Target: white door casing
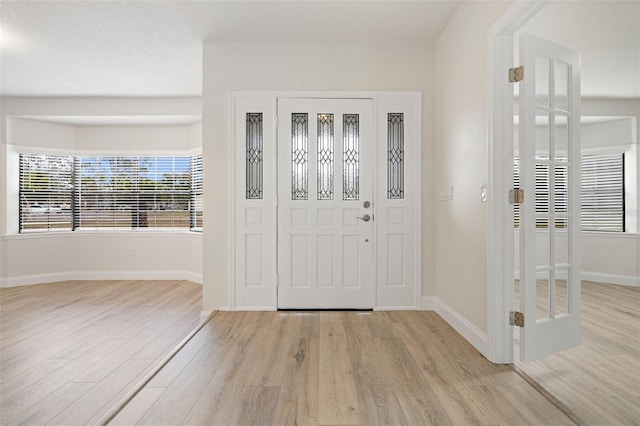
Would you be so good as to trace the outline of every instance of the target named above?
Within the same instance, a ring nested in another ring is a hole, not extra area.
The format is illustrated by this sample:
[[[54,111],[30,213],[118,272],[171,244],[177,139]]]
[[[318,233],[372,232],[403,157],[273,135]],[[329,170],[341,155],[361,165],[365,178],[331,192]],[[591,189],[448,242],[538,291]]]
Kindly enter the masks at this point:
[[[580,93],[580,56],[577,52],[524,33],[520,38],[520,62],[524,67],[524,79],[520,84],[519,142],[520,176],[520,187],[524,189],[524,202],[520,207],[520,305],[526,322],[520,332],[520,352],[522,361],[528,362],[580,344],[580,255],[579,250],[580,214],[580,143],[579,139],[580,119],[579,105]],[[548,203],[536,202],[536,174],[545,176],[547,183]],[[536,243],[547,246],[546,254],[536,256]]]
[[[415,309],[419,307],[421,290],[421,112],[421,97],[419,93],[411,92],[235,92],[230,94],[230,174],[232,185],[230,193],[230,293],[229,308],[236,310],[271,310],[279,308],[276,283],[278,279],[278,237],[277,202],[283,203],[283,195],[291,197],[291,188],[283,189],[276,195],[278,168],[276,143],[277,131],[278,101],[292,98],[321,100],[362,101],[372,103],[372,128],[375,151],[370,151],[373,172],[371,200],[359,199],[358,211],[363,214],[365,201],[371,202],[370,214],[374,220],[368,221],[373,266],[361,273],[370,275],[369,297],[367,302],[343,307],[355,308],[367,306],[376,309]],[[248,198],[248,181],[256,179],[247,172],[249,138],[254,138],[256,134],[260,134],[262,159],[260,166],[262,187],[261,198]],[[259,113],[261,118],[259,130],[255,123],[248,125],[250,114],[254,119]],[[398,176],[402,176],[401,191],[394,187],[390,193],[388,185],[397,185]],[[397,145],[401,138],[401,153],[397,146],[390,150],[390,143]],[[398,158],[402,159],[400,166],[390,164]],[[366,223],[358,220],[358,228]],[[337,177],[334,184],[342,184]],[[334,115],[334,124],[340,120]],[[321,244],[330,240],[327,236]]]
[[[346,308],[373,309],[373,204],[373,157],[375,144],[373,128],[373,101],[369,99],[278,99],[278,308]]]

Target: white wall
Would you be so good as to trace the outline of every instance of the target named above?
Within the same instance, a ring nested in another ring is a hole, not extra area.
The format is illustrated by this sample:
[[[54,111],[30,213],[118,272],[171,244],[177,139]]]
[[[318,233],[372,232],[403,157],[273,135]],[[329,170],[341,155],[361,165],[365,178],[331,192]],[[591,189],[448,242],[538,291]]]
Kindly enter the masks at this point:
[[[40,234],[6,235],[0,239],[3,254],[0,265],[2,272],[1,287],[8,287],[76,279],[93,280],[122,279],[187,279],[198,283],[202,282],[201,234],[185,232],[177,233],[165,233],[137,232],[129,232],[100,233],[96,232],[67,232]]]
[[[187,150],[191,149],[193,132],[191,126],[186,125],[128,125],[76,126],[76,137],[75,146],[76,150],[112,150],[118,152],[143,151],[161,152]]]
[[[154,233],[141,231],[109,233],[91,232],[64,232],[48,234],[16,234],[17,157],[14,144],[24,147],[41,147],[46,150],[61,149],[66,151],[99,150],[115,152],[183,151],[198,148],[201,142],[200,124],[161,126],[77,126],[65,124],[48,123],[14,117],[19,116],[143,116],[201,115],[201,102],[200,98],[8,98],[0,98],[1,115],[0,121],[0,287],[67,279],[190,279],[201,283],[202,269],[202,234],[183,232],[164,232]]]
[[[582,279],[592,281],[640,287],[640,234],[601,232],[581,232],[582,268]],[[536,251],[537,265],[546,265],[548,256],[548,233],[538,230],[536,241]],[[515,279],[519,278],[519,256],[518,231],[515,235],[515,253],[514,257]],[[556,233],[560,237],[556,247],[566,254],[566,239],[562,239],[563,233]]]
[[[640,287],[640,234],[587,232],[583,232],[581,236],[582,252],[582,279],[586,280]]]
[[[225,188],[229,187],[228,152],[229,125],[228,96],[230,91],[245,90],[328,91],[421,91],[423,95],[423,234],[423,295],[432,295],[434,290],[432,279],[433,269],[433,173],[432,133],[433,129],[433,46],[429,44],[341,43],[306,42],[209,42],[204,44],[203,127],[204,185],[208,188]],[[229,277],[228,251],[229,243],[229,195],[223,190],[219,195],[205,197],[204,211],[206,226],[204,237],[204,277],[203,302],[205,311],[229,305],[228,281]]]
[[[487,84],[488,30],[510,5],[510,2],[478,2],[462,2],[452,19],[436,41],[435,52],[435,155],[436,165],[435,176],[436,194],[442,188],[453,187],[453,199],[445,201],[434,198],[428,200],[436,205],[435,262],[435,296],[452,310],[470,328],[486,336],[487,326],[487,255],[486,247],[487,243],[487,204],[481,203],[480,194],[481,185],[488,181],[488,89]]]
[[[7,129],[6,144],[32,146],[64,150],[70,150],[74,149],[76,137],[76,130],[75,126],[64,124],[45,122],[37,120],[11,117],[6,117]]]

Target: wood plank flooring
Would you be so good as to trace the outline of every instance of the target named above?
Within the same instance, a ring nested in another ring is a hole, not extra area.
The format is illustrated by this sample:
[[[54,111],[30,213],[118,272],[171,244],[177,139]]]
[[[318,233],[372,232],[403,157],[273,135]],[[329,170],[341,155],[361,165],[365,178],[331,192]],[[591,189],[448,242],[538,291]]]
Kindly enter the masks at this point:
[[[511,367],[490,364],[434,312],[218,312],[110,423],[115,424],[299,425],[360,424],[364,425],[481,424],[573,424],[569,419],[514,372]],[[183,281],[76,281],[0,290],[0,423],[4,425],[22,424],[95,424],[199,322],[201,286]],[[572,411],[580,424],[617,425],[640,425],[640,289],[585,282],[583,286],[583,346],[520,367]]]
[[[175,358],[171,360],[113,420],[110,424],[173,425],[336,425],[519,424],[573,424],[567,417],[516,374],[510,366],[491,364],[434,312],[218,312]]]
[[[640,288],[582,281],[582,341],[580,346],[528,364],[517,362],[516,365],[571,410],[580,423],[587,425],[640,425]]]
[[[75,425],[95,423],[198,324],[201,307],[201,286],[187,281],[68,281],[41,285],[0,289],[0,423],[4,425],[25,424],[33,425],[44,424]]]

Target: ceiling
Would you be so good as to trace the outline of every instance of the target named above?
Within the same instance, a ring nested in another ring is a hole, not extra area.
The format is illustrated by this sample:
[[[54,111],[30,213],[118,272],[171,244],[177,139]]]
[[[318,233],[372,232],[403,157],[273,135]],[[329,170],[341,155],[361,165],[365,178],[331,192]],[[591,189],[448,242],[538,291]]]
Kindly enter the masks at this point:
[[[202,88],[202,42],[206,40],[241,41],[255,40],[356,41],[391,41],[428,42],[434,40],[459,6],[460,0],[434,1],[133,1],[38,2],[2,0],[0,7],[2,37],[0,93],[4,95],[133,96],[200,96]]]
[[[233,41],[268,40],[411,42],[426,43],[435,40],[460,4],[460,0],[430,1],[366,1],[84,1],[4,1],[0,2],[0,94],[20,96],[200,96],[202,89],[202,42],[208,40]],[[526,31],[580,50],[583,58],[583,93],[587,96],[640,97],[640,1],[552,1],[526,25]]]
[[[608,0],[606,1],[551,1],[525,25],[521,32],[530,33],[580,51],[582,63],[581,72],[581,90],[583,96],[592,97],[625,98],[640,98],[640,1],[626,1]]]

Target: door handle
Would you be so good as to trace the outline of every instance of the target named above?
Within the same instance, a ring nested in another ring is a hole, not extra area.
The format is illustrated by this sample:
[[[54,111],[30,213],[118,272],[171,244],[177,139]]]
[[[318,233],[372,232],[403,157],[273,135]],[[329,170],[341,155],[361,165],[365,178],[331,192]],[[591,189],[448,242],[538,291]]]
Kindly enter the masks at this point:
[[[360,219],[364,221],[365,222],[367,222],[371,220],[371,216],[368,214],[366,214],[361,217],[357,217],[357,219]]]

